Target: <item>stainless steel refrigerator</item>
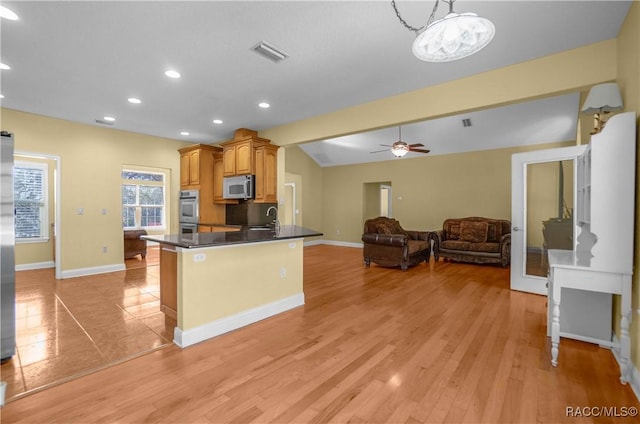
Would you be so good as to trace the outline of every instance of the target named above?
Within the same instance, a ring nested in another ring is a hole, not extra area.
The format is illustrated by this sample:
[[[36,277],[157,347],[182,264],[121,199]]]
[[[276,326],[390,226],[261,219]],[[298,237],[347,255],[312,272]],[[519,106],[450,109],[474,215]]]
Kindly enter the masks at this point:
[[[0,189],[0,257],[0,314],[1,326],[0,357],[3,362],[15,355],[15,258],[14,251],[15,241],[14,218],[14,194],[13,179],[14,145],[13,135],[3,130],[0,134]]]

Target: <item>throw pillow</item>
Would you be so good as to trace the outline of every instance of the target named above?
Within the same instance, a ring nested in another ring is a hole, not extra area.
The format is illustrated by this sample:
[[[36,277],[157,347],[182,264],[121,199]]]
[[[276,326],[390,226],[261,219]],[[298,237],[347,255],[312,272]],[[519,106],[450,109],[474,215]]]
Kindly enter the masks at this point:
[[[397,220],[393,219],[390,219],[388,223],[389,227],[393,234],[403,234],[410,238],[408,233],[403,229]]]
[[[388,226],[384,224],[377,224],[376,227],[378,233],[381,234],[393,234]]]
[[[460,240],[472,243],[483,243],[487,241],[488,222],[462,221],[460,225]]]

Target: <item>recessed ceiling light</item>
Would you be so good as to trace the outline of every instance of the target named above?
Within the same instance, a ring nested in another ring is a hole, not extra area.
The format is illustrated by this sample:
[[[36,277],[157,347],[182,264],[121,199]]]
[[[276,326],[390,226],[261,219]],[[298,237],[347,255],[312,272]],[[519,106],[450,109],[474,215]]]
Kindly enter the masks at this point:
[[[0,6],[0,17],[3,18],[14,21],[19,19],[17,15],[12,11],[4,6]]]
[[[183,131],[179,133],[183,136],[187,136],[191,134],[187,131]]]
[[[0,63],[0,69],[5,70],[7,70],[11,69],[10,66],[7,65],[3,63]]]
[[[164,72],[167,77],[175,79],[180,78],[180,73],[174,70],[168,70]]]
[[[128,102],[132,103],[133,104],[138,104],[142,103],[140,99],[132,97],[133,98],[128,98]]]
[[[4,98],[4,95],[0,94],[0,99]]]
[[[266,102],[262,102],[257,105],[261,108],[269,108],[270,106],[270,104]]]
[[[214,119],[213,122],[215,124],[222,124],[223,122],[222,120],[218,119]]]
[[[116,119],[114,117],[110,116],[105,116],[104,115],[103,120],[109,122],[114,122]]]

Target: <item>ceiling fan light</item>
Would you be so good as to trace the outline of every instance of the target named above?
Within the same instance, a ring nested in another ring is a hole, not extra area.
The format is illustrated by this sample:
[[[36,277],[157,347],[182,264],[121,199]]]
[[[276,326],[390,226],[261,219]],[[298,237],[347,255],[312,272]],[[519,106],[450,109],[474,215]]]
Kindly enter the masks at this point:
[[[391,151],[393,155],[399,158],[403,157],[404,156],[409,152],[409,147],[405,144],[400,144],[396,143],[392,148]]]
[[[452,12],[441,19],[433,22],[418,34],[413,44],[413,53],[420,60],[431,62],[445,62],[460,59],[475,53],[488,45],[495,35],[495,26],[490,20],[480,17],[474,13],[465,13],[459,14]]]

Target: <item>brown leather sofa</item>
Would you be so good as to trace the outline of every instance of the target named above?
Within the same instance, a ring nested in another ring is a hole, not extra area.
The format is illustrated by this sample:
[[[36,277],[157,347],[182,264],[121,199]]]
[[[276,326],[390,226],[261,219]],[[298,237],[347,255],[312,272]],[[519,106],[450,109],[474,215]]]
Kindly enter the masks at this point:
[[[139,239],[141,235],[147,235],[147,231],[142,229],[140,230],[124,230],[124,259],[129,259],[141,254],[142,259],[145,259],[147,251],[146,240]]]
[[[367,269],[372,261],[382,267],[400,267],[402,271],[406,271],[409,267],[424,261],[429,261],[431,250],[431,233],[427,231],[414,231],[404,230],[396,219],[384,217],[379,217],[366,220],[364,224],[364,233],[362,234],[364,262]]]
[[[508,220],[477,217],[469,217],[465,218],[449,219],[444,221],[442,230],[434,231],[432,235],[434,241],[433,246],[434,256],[436,261],[441,257],[455,261],[477,263],[481,264],[488,263],[498,263],[505,267],[510,264],[511,238],[511,224]]]

